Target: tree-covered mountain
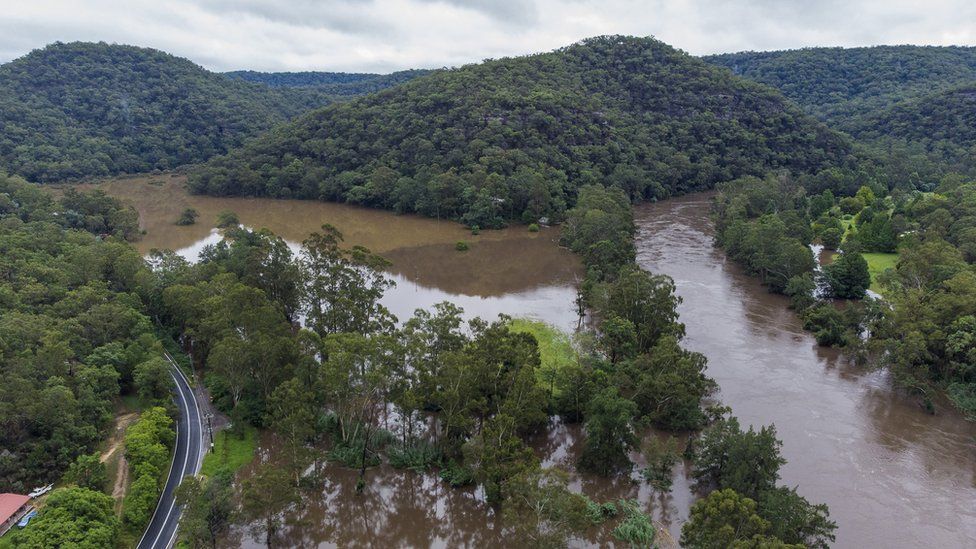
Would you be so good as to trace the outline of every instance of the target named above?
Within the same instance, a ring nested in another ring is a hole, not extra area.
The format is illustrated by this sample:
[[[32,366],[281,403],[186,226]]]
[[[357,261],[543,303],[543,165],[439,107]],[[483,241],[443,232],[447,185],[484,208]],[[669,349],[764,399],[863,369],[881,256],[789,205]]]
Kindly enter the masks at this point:
[[[203,160],[237,146],[250,137],[307,110],[329,103],[329,93],[316,89],[276,89],[232,79],[206,70],[192,62],[156,50],[118,45],[76,42],[56,43],[0,66],[0,167],[39,182],[169,168]]]
[[[704,57],[707,62],[729,68],[736,74],[777,88],[813,115],[847,129],[852,118],[857,121],[864,113],[878,112],[906,99],[919,97],[976,80],[976,47],[878,46],[857,48],[810,48],[784,51],[731,53]]]
[[[852,150],[848,141],[804,114],[775,90],[742,79],[653,39],[612,36],[594,38],[549,53],[502,59],[433,73],[379,93],[315,111],[195,170],[189,182],[197,193],[313,198],[352,202],[440,217],[456,218],[481,227],[499,226],[506,219],[560,217],[582,184],[601,183],[622,187],[632,199],[659,197],[712,187],[715,183],[775,169],[807,172],[847,162]]]
[[[947,170],[970,174],[976,174],[976,80],[970,83],[919,97],[904,100],[851,121],[849,131],[860,139],[886,149],[899,147],[925,157],[934,163],[942,164]]]
[[[326,72],[311,71],[299,72],[261,72],[248,70],[234,71],[223,73],[228,77],[278,88],[313,88],[333,96],[341,97],[359,95],[370,93],[403,83],[417,77],[427,74],[431,71],[417,69],[385,74]]]
[[[848,133],[866,146],[885,168],[890,182],[931,191],[945,174],[954,171],[976,174],[972,156],[974,133],[973,91],[976,84],[976,47],[879,46],[866,48],[820,48],[767,52],[746,52],[705,57],[708,62],[729,68],[735,74],[775,87],[810,113],[834,128]]]

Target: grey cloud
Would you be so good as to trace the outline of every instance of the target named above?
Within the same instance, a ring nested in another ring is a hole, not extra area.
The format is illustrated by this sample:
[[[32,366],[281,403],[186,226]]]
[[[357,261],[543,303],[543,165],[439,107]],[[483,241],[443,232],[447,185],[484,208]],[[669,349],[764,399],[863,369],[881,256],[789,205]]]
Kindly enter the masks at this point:
[[[551,50],[596,34],[652,35],[692,54],[794,48],[820,45],[851,46],[887,43],[976,44],[976,3],[966,0],[928,0],[925,5],[913,0],[561,0],[267,0],[127,0],[123,6],[115,0],[32,0],[9,4],[0,13],[0,61],[6,61],[56,40],[106,41],[152,47],[191,59],[211,69],[389,71],[407,68],[453,66],[491,58]]]

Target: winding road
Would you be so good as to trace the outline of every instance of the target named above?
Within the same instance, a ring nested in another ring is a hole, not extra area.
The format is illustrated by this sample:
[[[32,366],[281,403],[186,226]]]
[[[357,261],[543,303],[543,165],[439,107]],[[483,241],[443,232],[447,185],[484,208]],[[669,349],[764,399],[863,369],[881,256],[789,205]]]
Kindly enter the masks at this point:
[[[187,378],[169,354],[164,354],[171,366],[171,374],[174,380],[176,389],[176,402],[180,410],[180,415],[177,422],[177,434],[175,448],[169,474],[156,509],[144,534],[137,546],[138,549],[169,549],[175,542],[181,509],[175,502],[175,492],[185,476],[191,476],[199,473],[204,449],[202,416],[194,393]]]

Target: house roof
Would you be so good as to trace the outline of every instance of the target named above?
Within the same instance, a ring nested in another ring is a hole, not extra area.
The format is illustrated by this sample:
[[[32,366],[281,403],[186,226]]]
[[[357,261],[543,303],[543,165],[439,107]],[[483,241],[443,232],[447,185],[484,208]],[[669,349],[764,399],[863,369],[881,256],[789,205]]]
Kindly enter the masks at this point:
[[[5,522],[19,510],[24,505],[29,502],[30,498],[28,496],[10,493],[0,494],[0,523]]]

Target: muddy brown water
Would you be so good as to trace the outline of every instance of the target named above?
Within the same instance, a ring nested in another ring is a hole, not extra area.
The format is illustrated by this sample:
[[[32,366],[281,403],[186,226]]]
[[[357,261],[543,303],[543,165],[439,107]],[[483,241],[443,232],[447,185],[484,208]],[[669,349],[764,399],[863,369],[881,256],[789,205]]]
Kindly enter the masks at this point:
[[[638,261],[644,268],[673,277],[683,301],[678,310],[687,329],[686,346],[709,357],[709,373],[722,387],[717,396],[746,425],[775,424],[786,460],[781,480],[812,501],[827,503],[838,526],[836,547],[976,547],[976,426],[941,406],[936,416],[925,413],[915,401],[894,391],[886,374],[853,366],[835,350],[819,348],[781,297],[772,295],[713,246],[708,196],[695,195],[637,207]],[[186,196],[179,178],[156,177],[102,184],[106,190],[136,204],[148,233],[139,248],[170,247],[192,257],[212,235],[210,222],[220,210],[234,209],[246,226],[268,228],[295,244],[325,222],[333,223],[346,234],[347,243],[367,245],[395,263],[389,272],[399,285],[387,297],[387,305],[403,320],[414,309],[448,299],[462,305],[470,315],[492,317],[499,312],[538,318],[570,330],[576,323],[571,307],[580,265],[574,256],[556,246],[556,229],[530,234],[519,228],[473,236],[455,224],[341,205],[309,202]],[[292,515],[278,540],[279,545],[302,547],[361,546],[384,547],[510,546],[478,490],[452,489],[432,475],[397,471],[384,466],[369,469],[365,493],[355,493],[356,472],[327,464],[320,485],[302,508]],[[636,498],[676,539],[693,499],[685,465],[678,466],[672,493],[661,497],[634,477],[610,479],[573,474],[571,486],[601,500]],[[580,427],[556,422],[533,443],[544,464],[571,468],[580,449]],[[264,539],[241,528],[228,541],[227,546],[262,547]],[[173,222],[185,206],[202,212],[199,225],[177,228]],[[608,544],[606,531],[595,531],[574,545]],[[275,459],[275,439],[265,436],[259,454],[262,459]],[[471,252],[459,253],[452,248],[458,239],[472,243]]]
[[[638,261],[644,268],[673,277],[683,301],[678,311],[687,328],[686,346],[709,357],[709,373],[721,387],[718,397],[745,424],[775,424],[788,464],[782,468],[782,484],[799,487],[799,492],[813,502],[826,502],[838,526],[836,547],[976,547],[976,427],[942,406],[936,416],[923,412],[917,402],[894,391],[886,374],[852,366],[834,350],[821,348],[803,328],[783,297],[772,295],[712,246],[713,226],[708,218],[709,204],[706,196],[696,195],[637,207]]]
[[[559,229],[546,227],[534,234],[521,225],[498,231],[483,231],[477,236],[456,223],[341,204],[311,201],[195,196],[185,192],[183,175],[158,175],[109,179],[96,186],[132,205],[140,212],[140,225],[147,232],[134,246],[144,254],[153,249],[171,249],[191,260],[196,260],[205,245],[218,242],[222,236],[213,226],[218,213],[227,210],[235,212],[242,224],[252,229],[267,228],[284,239],[297,252],[301,242],[328,222],[343,232],[345,246],[362,245],[392,261],[388,274],[397,286],[389,291],[382,302],[401,320],[407,320],[417,308],[427,308],[446,299],[463,308],[467,316],[493,319],[503,312],[545,321],[570,331],[577,323],[573,302],[581,269],[577,256],[558,246]],[[196,224],[182,227],[174,224],[185,208],[193,208],[200,214]],[[471,248],[466,253],[455,250],[457,241],[465,241]]]

